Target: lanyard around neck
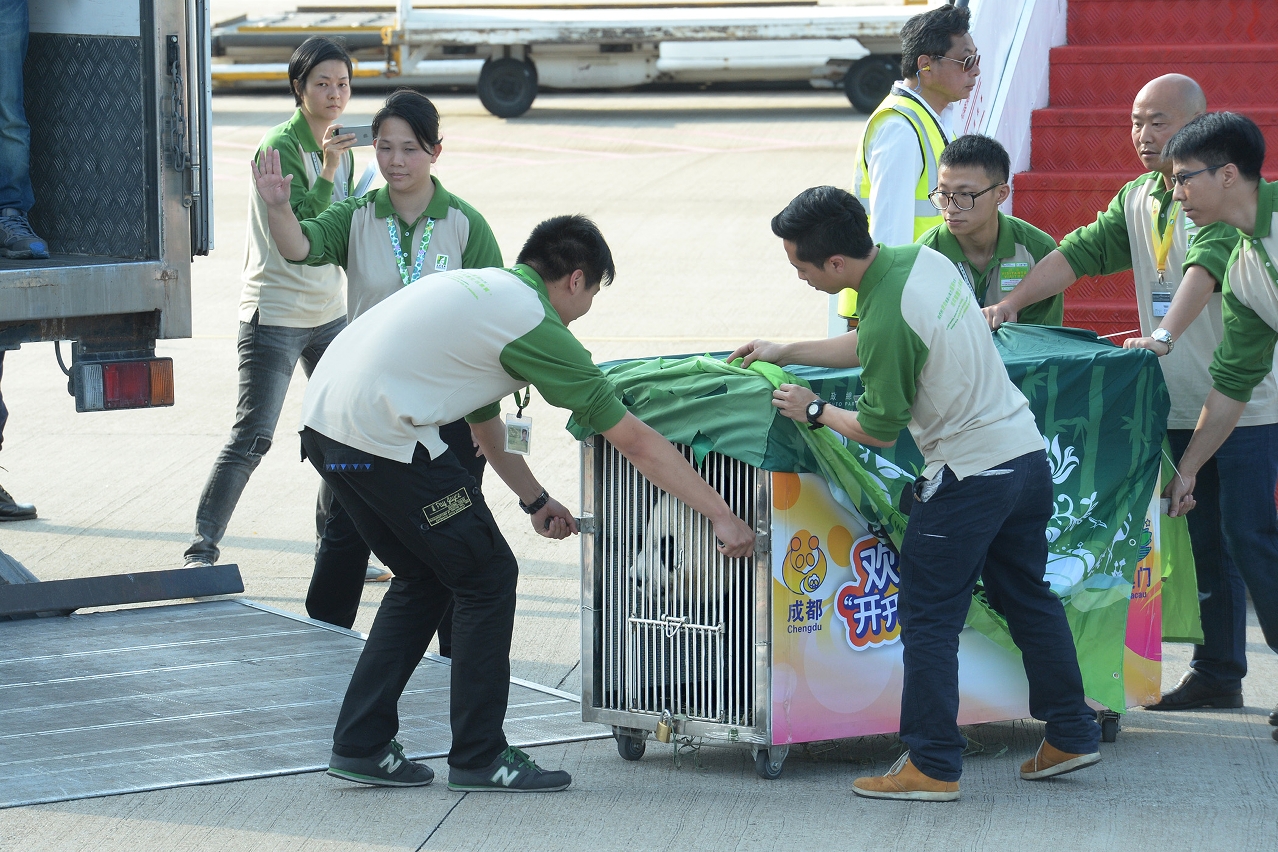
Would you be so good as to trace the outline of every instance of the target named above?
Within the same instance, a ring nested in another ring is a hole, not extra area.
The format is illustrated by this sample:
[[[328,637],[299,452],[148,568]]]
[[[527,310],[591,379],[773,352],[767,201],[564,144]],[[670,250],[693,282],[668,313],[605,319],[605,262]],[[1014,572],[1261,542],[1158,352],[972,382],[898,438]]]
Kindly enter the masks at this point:
[[[1160,283],[1165,281],[1165,273],[1170,250],[1174,240],[1174,233],[1180,209],[1179,201],[1174,201],[1168,211],[1166,226],[1160,229],[1159,222],[1161,211],[1161,201],[1157,198],[1153,198],[1151,212],[1151,240],[1158,277]]]
[[[427,217],[413,267],[410,273],[401,248],[399,229],[396,223],[397,215],[393,212],[387,219],[387,225],[392,249],[403,284],[407,286],[420,279],[428,245],[432,236],[435,219]],[[407,235],[411,241],[411,226]]]

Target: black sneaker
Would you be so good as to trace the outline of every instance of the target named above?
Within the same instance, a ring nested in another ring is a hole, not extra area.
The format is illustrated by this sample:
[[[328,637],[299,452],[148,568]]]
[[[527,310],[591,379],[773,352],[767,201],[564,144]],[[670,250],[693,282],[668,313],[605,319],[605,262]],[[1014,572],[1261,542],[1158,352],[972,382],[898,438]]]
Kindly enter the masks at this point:
[[[327,772],[331,776],[358,783],[381,786],[404,787],[424,786],[430,784],[434,778],[434,771],[426,765],[415,763],[404,756],[402,746],[394,739],[383,750],[372,756],[360,758],[343,757],[333,752]]]
[[[48,258],[49,254],[46,242],[33,232],[24,212],[15,208],[5,208],[0,211],[0,256],[13,259]]]
[[[450,767],[448,785],[449,790],[463,792],[550,792],[563,790],[571,784],[571,774],[561,770],[549,771],[539,768],[529,755],[517,748],[510,746],[491,764],[484,769],[468,770]]]
[[[4,488],[0,486],[0,521],[13,521],[34,519],[38,516],[34,505],[17,503]]]

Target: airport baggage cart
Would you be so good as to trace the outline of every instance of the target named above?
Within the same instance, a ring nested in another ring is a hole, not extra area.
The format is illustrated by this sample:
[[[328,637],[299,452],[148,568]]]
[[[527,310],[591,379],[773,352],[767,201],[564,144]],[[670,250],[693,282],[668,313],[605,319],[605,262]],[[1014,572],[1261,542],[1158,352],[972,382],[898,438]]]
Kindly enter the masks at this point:
[[[710,522],[652,484],[601,436],[582,435],[582,537],[583,719],[612,726],[622,758],[642,758],[647,739],[750,749],[761,778],[778,778],[791,745],[897,731],[902,671],[896,604],[899,580],[895,540],[904,520],[880,514],[912,480],[911,444],[883,457],[851,444],[858,482],[825,471],[821,448],[804,458],[804,428],[770,416],[752,438],[738,421],[752,418],[771,397],[765,378],[702,358],[605,365],[630,408],[676,442],[701,474],[757,532],[754,557],[729,561],[716,552]],[[1076,639],[1088,697],[1098,709],[1105,741],[1115,740],[1119,711],[1157,698],[1161,677],[1161,579],[1157,485],[1167,396],[1155,361],[1065,331],[1008,330],[1015,352],[1004,357],[1042,423],[1050,408],[1047,448],[1057,491],[1057,514],[1049,528],[1048,580],[1063,599]],[[977,595],[960,639],[960,725],[1028,718],[1027,686],[1020,657],[1001,620]],[[856,371],[797,370],[822,396],[845,406],[856,396]],[[1045,363],[1032,349],[1044,337],[1062,351]],[[741,414],[729,419],[713,413],[716,405]],[[1076,423],[1079,409],[1093,413],[1092,422]],[[1126,469],[1114,469],[1121,449]]]

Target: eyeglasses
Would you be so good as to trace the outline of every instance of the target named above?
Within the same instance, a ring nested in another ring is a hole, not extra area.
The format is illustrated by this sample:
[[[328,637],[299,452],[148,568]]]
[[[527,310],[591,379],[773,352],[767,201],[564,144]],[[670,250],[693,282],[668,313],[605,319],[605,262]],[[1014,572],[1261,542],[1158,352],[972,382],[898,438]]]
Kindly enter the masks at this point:
[[[961,60],[942,55],[931,55],[931,58],[938,59],[943,59],[961,64],[963,72],[969,72],[980,65],[980,54],[974,53]]]
[[[1207,167],[1197,170],[1186,172],[1175,173],[1171,175],[1172,185],[1187,186],[1192,178],[1205,172],[1213,172],[1223,167],[1228,164],[1222,164],[1214,166]]]
[[[994,189],[1005,184],[999,182],[979,192],[974,193],[966,192],[945,192],[935,188],[928,194],[928,199],[937,210],[946,210],[952,201],[956,208],[961,211],[965,211],[973,209],[976,199]]]

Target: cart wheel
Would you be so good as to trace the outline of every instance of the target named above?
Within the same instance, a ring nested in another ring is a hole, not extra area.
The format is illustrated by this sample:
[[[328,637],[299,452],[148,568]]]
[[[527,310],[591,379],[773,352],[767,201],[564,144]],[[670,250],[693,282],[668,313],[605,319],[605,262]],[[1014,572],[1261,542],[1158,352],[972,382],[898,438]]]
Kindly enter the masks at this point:
[[[531,62],[506,57],[487,60],[482,67],[477,84],[478,95],[483,106],[492,114],[504,118],[515,118],[527,112],[536,97],[538,84],[536,71]]]
[[[1120,728],[1119,723],[1119,717],[1115,714],[1107,714],[1101,718],[1102,741],[1106,743],[1112,743],[1116,741],[1117,735]]]
[[[854,108],[863,113],[871,113],[888,94],[894,81],[899,78],[900,64],[899,57],[883,55],[872,55],[863,58],[852,65],[845,76],[843,86],[846,95]]]
[[[616,736],[618,754],[627,761],[639,761],[646,752],[646,738],[622,734]]]
[[[781,776],[786,752],[782,751],[774,760],[768,749],[760,749],[755,755],[755,771],[760,778],[766,780],[775,780]]]

